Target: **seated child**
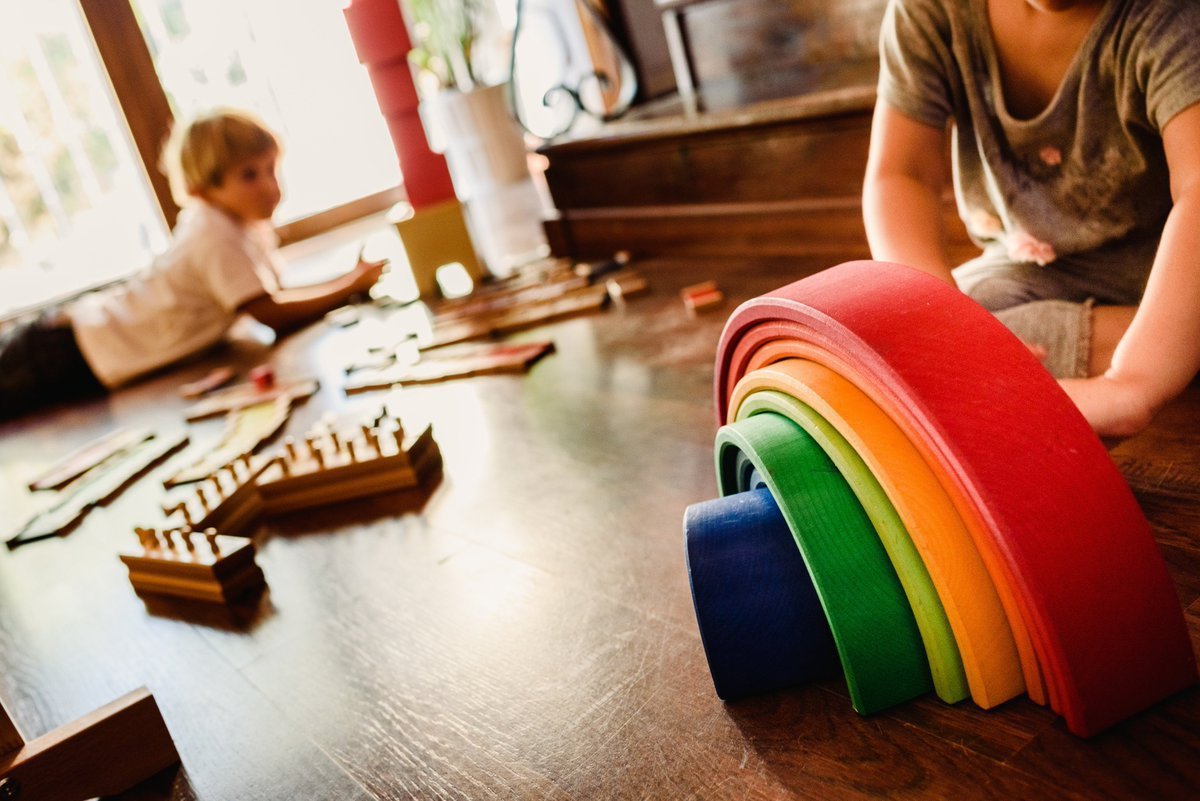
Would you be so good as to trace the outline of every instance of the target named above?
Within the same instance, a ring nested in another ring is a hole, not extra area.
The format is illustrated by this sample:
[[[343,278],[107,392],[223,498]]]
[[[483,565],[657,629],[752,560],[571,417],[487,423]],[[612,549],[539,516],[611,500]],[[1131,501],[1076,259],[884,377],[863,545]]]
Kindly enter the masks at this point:
[[[16,416],[40,404],[114,388],[194,354],[221,340],[242,311],[281,333],[305,324],[344,304],[351,296],[367,292],[380,276],[384,263],[359,262],[351,272],[320,285],[282,290],[277,282],[277,240],[269,221],[282,197],[275,170],[280,147],[272,133],[245,113],[222,111],[198,118],[175,135],[166,155],[174,191],[182,207],[170,247],[144,271],[114,288],[84,297],[62,308],[47,311],[0,334],[0,419]]]
[[[913,266],[958,286],[994,313],[1039,354],[1099,434],[1124,437],[1143,428],[1163,405],[1180,393],[1200,370],[1200,4],[1190,0],[890,0],[881,35],[881,72],[864,193],[864,215],[873,257]],[[940,217],[947,129],[952,131],[953,180],[960,216],[984,254],[951,273]]]

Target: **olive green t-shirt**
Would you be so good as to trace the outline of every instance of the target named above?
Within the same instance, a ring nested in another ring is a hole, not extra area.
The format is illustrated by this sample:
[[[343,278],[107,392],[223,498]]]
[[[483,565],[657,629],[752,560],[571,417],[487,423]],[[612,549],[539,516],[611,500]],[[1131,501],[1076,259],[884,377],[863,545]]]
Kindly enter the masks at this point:
[[[1200,0],[1106,0],[1051,103],[1033,119],[1020,120],[1007,113],[985,0],[890,0],[882,28],[879,97],[904,116],[940,129],[952,120],[954,182],[959,211],[973,239],[991,253],[1007,252],[1016,261],[1035,261],[1085,275],[1103,271],[1103,281],[1132,303],[1140,298],[1172,201],[1161,131],[1177,113],[1200,101]]]

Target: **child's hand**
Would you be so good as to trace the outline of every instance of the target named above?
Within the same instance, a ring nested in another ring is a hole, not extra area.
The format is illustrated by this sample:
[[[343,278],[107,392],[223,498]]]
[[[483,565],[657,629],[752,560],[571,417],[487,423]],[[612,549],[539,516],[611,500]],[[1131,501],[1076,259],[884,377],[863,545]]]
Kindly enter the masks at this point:
[[[1149,425],[1153,414],[1142,387],[1133,382],[1118,380],[1102,375],[1084,379],[1063,379],[1059,381],[1060,385],[1076,405],[1099,436],[1120,438],[1134,435]]]
[[[353,271],[355,275],[353,287],[356,293],[366,294],[379,279],[389,262],[385,259],[374,262],[365,261],[360,257]]]

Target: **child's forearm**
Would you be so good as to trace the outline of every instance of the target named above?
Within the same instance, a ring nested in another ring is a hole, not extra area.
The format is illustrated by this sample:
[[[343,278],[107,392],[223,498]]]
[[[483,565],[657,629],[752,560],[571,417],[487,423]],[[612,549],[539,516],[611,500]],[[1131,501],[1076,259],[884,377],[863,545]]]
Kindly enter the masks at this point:
[[[953,285],[951,266],[945,250],[945,236],[940,199],[934,189],[916,178],[899,174],[876,176],[864,185],[864,220],[872,256],[876,260],[893,262],[914,267]]]
[[[873,258],[912,266],[949,283],[953,283],[946,251],[942,218],[941,195],[945,181],[944,152],[946,131],[909,119],[880,99],[877,103],[872,124],[870,152],[863,187],[863,216]]]
[[[345,304],[350,297],[360,290],[360,275],[352,272],[323,283],[311,286],[276,290],[251,302],[245,309],[251,316],[280,333],[300,327]]]
[[[1138,387],[1139,400],[1151,415],[1182,391],[1200,370],[1200,183],[1179,195],[1165,227],[1146,291],[1131,324],[1114,351],[1112,365],[1104,376],[1110,380]]]

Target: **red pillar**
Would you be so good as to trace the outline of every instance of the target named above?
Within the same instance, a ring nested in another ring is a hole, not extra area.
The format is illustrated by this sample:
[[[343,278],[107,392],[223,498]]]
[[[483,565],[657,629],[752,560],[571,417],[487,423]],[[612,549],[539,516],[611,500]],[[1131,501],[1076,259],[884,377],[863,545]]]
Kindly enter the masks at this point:
[[[417,211],[456,198],[445,158],[430,149],[418,111],[419,100],[407,58],[412,46],[398,0],[351,0],[344,13],[359,60],[366,66],[379,105],[387,124],[399,161],[409,201]]]

